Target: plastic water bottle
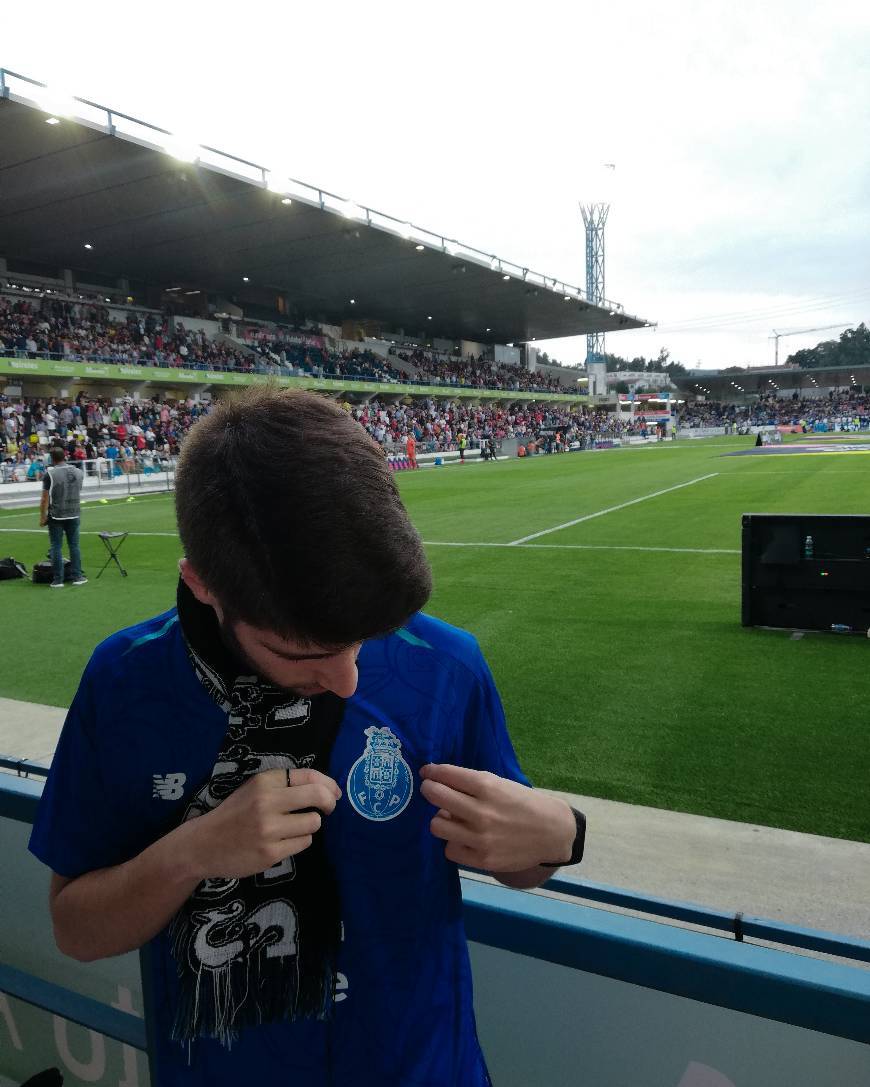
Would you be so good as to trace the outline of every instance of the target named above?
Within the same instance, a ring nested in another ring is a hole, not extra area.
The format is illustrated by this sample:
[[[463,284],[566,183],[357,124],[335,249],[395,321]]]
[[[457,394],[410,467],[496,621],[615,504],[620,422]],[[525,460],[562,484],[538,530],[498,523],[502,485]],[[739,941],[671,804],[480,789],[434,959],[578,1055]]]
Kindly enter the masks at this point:
[[[814,555],[814,543],[812,535],[807,535],[804,542],[804,559],[812,559]]]

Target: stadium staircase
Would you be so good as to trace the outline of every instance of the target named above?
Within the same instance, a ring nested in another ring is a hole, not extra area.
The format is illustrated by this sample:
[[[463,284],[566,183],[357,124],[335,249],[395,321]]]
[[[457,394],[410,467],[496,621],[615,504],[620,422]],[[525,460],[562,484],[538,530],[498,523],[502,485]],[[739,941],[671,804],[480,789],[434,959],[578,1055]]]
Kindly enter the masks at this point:
[[[225,333],[219,333],[213,337],[213,341],[218,344],[223,344],[249,357],[255,362],[262,359],[262,356],[246,342]],[[269,352],[269,358],[280,366],[280,360],[274,353]]]

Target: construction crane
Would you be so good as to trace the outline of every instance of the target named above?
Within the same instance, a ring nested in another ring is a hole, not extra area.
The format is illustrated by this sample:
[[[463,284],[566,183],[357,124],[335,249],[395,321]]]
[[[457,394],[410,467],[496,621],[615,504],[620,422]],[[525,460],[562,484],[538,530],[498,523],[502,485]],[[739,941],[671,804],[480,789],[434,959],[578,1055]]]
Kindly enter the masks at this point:
[[[849,328],[850,322],[845,322],[834,325],[809,328],[780,332],[776,330],[772,330],[772,335],[768,338],[774,340],[775,344],[775,366],[778,366],[778,358],[779,340],[784,337],[788,337],[815,332],[845,328]]]

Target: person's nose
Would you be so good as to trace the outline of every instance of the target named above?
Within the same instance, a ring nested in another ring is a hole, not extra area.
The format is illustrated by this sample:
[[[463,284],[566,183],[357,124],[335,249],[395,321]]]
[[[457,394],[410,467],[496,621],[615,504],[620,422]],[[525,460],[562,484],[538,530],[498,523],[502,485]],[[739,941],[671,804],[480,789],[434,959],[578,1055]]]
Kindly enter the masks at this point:
[[[317,671],[317,682],[328,690],[343,698],[350,698],[354,693],[358,683],[358,673],[356,659],[359,650],[359,646],[354,646],[321,662]]]

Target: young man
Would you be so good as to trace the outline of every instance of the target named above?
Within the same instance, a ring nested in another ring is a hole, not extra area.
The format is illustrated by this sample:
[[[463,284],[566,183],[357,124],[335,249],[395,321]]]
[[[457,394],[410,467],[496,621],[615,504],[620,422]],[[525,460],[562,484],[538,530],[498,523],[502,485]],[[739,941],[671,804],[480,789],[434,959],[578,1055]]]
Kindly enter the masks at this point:
[[[50,453],[51,465],[44,475],[40,511],[40,526],[48,526],[53,577],[49,587],[56,589],[64,588],[63,538],[65,534],[70,554],[72,582],[76,586],[88,583],[82,572],[79,542],[80,510],[80,496],[84,477],[81,469],[66,462],[64,450],[54,445]]]
[[[490,1083],[474,1027],[469,963],[463,930],[458,864],[489,870],[507,885],[532,888],[582,852],[583,816],[529,787],[515,759],[492,677],[472,636],[419,613],[431,590],[429,566],[380,449],[348,413],[324,398],[260,388],[217,407],[190,431],[178,466],[176,501],[182,548],[177,608],[107,639],[93,654],[65,723],[29,845],[52,870],[51,905],[58,948],[82,962],[117,955],[149,942],[157,1049],[153,1085],[324,1087],[331,1084],[474,1087]]]

